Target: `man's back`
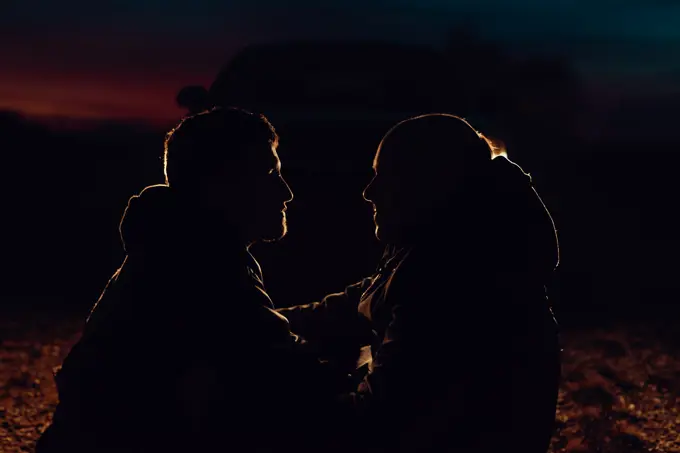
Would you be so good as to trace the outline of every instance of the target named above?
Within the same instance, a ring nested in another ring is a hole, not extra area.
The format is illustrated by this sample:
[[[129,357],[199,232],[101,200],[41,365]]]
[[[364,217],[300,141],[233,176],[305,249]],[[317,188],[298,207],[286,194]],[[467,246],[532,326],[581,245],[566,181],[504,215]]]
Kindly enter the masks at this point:
[[[289,332],[287,320],[273,311],[273,305],[265,291],[259,266],[246,249],[233,246],[214,232],[228,233],[219,225],[210,225],[207,219],[178,216],[187,220],[159,232],[158,228],[168,223],[173,206],[159,207],[167,202],[165,189],[160,188],[136,200],[127,211],[128,225],[123,224],[128,254],[125,264],[114,276],[91,315],[82,337],[66,359],[56,378],[60,395],[60,402],[53,424],[39,444],[37,452],[70,451],[142,447],[167,450],[182,449],[184,441],[193,442],[181,433],[204,434],[215,427],[227,432],[244,434],[244,430],[260,430],[262,411],[274,416],[277,407],[284,413],[285,394],[274,390],[271,380],[285,385],[283,377],[296,348],[296,337]],[[225,425],[225,413],[238,416],[238,423]],[[209,370],[198,377],[213,382],[197,382],[195,370]],[[300,355],[300,363],[315,364]]]

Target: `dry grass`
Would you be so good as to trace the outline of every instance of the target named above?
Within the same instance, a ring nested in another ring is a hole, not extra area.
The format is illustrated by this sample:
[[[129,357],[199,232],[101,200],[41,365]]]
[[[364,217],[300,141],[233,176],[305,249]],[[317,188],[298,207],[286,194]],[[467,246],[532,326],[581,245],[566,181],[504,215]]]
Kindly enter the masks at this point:
[[[562,387],[560,392],[557,418],[559,429],[553,440],[551,452],[621,452],[632,453],[652,451],[669,453],[680,452],[680,354],[677,347],[661,340],[652,328],[621,327],[587,332],[565,332],[563,338],[565,344]],[[2,322],[0,353],[0,451],[7,453],[32,451],[35,441],[50,422],[57,398],[51,371],[59,364],[78,335],[81,322],[44,317],[40,319],[18,319]]]
[[[56,389],[52,374],[53,368],[59,365],[72,345],[77,339],[82,322],[71,320],[51,319],[44,317],[29,320],[14,316],[12,320],[3,320],[0,327],[0,391],[0,451],[4,453],[25,452],[32,452],[38,438],[51,421],[52,413],[58,400]]]
[[[653,327],[636,328],[628,326],[587,332],[564,332],[563,381],[560,391],[557,418],[559,430],[552,443],[554,452],[668,452],[680,452],[680,352],[677,344],[662,340]]]

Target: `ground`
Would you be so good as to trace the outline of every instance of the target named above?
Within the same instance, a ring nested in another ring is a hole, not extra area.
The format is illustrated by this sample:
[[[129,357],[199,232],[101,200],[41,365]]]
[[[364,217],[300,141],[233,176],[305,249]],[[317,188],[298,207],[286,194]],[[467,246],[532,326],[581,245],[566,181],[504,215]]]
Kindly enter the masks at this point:
[[[671,453],[680,451],[680,347],[665,335],[666,331],[653,326],[637,327],[630,324],[592,330],[563,331],[563,378],[556,417],[558,427],[551,446],[550,453],[567,452],[635,453],[648,451]],[[77,338],[82,322],[73,319],[42,315],[4,317],[0,328],[0,451],[8,453],[33,451],[35,441],[50,422],[52,411],[58,401],[51,370],[59,364]]]

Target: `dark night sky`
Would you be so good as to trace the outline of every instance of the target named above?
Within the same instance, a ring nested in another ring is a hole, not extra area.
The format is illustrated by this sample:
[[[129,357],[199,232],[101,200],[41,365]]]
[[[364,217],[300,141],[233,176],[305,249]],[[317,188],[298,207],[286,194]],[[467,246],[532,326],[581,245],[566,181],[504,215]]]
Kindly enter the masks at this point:
[[[502,0],[393,0],[389,1],[346,0],[306,1],[144,0],[3,0],[0,9],[0,108],[18,109],[29,115],[64,116],[78,118],[138,118],[158,122],[177,117],[180,112],[174,104],[174,95],[182,85],[197,83],[208,85],[227,58],[245,44],[295,38],[384,38],[437,45],[443,43],[448,30],[459,23],[467,23],[482,36],[496,41],[512,52],[523,54],[558,54],[572,63],[592,89],[595,101],[609,109],[633,104],[638,115],[646,118],[656,107],[666,115],[678,104],[667,99],[680,99],[680,3],[672,0],[562,1],[527,0],[514,2]],[[654,124],[635,121],[647,129]]]

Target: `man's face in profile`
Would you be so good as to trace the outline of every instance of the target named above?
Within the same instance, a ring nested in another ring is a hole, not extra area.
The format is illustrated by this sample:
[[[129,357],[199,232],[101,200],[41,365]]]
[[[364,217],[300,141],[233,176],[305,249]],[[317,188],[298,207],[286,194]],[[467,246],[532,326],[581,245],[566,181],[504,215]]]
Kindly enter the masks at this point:
[[[233,163],[224,171],[225,175],[216,194],[223,209],[227,211],[228,218],[240,231],[246,241],[250,243],[262,240],[267,241],[273,241],[282,238],[287,232],[286,213],[287,205],[293,198],[293,194],[281,174],[281,163],[275,146],[267,142],[250,146],[243,154],[247,156],[235,168]]]

